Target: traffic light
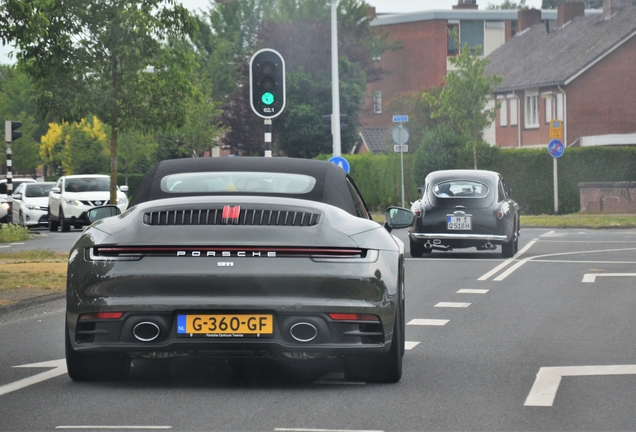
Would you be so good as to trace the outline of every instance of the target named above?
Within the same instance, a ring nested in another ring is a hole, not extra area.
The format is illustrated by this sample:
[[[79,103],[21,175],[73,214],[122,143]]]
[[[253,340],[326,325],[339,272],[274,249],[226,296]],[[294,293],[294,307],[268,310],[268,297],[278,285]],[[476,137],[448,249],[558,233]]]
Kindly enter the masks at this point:
[[[323,125],[322,126],[324,131],[332,132],[331,121],[331,115],[323,115],[322,117],[323,121]],[[346,114],[341,114],[340,117],[340,127],[341,131],[346,130],[348,130],[348,125],[347,123],[348,119],[348,115]]]
[[[270,49],[264,49],[255,53],[250,60],[250,101],[253,111],[259,116],[266,119],[274,118],[281,114],[286,104],[285,79],[285,64],[283,58],[277,51]]]
[[[22,122],[6,120],[5,123],[5,142],[10,143],[17,139],[22,138],[22,131],[18,131],[16,130],[22,127]]]

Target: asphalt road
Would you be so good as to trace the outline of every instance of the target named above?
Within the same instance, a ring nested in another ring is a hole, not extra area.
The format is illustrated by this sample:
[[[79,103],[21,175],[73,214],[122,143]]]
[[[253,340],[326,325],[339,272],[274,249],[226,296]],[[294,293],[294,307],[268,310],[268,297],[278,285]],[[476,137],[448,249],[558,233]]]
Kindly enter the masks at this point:
[[[130,380],[112,383],[74,383],[65,375],[63,339],[63,304],[56,303],[23,310],[0,321],[0,430],[105,430],[109,427],[143,430],[270,431],[330,430],[373,431],[446,430],[636,430],[633,411],[636,382],[636,313],[636,230],[523,229],[520,251],[514,259],[503,260],[498,252],[433,252],[430,257],[407,260],[407,351],[404,358],[404,375],[401,383],[390,385],[345,382],[336,363],[330,374],[310,383],[288,376],[275,365],[244,364],[236,367],[220,362],[182,360],[159,365],[136,361]],[[69,234],[53,233],[48,240],[65,237]]]

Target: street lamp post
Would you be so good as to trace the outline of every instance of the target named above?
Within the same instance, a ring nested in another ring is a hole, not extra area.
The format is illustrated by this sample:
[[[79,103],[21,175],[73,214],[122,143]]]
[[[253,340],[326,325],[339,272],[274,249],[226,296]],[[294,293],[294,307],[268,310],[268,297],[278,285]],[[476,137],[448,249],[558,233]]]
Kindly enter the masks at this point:
[[[341,156],[341,142],[340,119],[339,86],[338,46],[337,25],[337,8],[338,0],[331,0],[331,41],[332,81],[332,107],[331,126],[333,138],[333,156]]]

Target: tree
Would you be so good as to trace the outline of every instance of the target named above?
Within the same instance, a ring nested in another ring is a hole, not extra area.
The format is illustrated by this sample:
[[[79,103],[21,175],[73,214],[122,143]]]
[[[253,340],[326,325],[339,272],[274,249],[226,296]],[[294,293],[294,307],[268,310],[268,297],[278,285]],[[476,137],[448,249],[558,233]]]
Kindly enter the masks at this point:
[[[237,154],[263,154],[263,120],[251,112],[249,100],[248,63],[252,54],[262,47],[277,49],[285,59],[287,74],[287,105],[283,114],[274,120],[273,132],[277,151],[293,156],[313,157],[320,152],[331,152],[331,135],[322,129],[322,116],[331,112],[330,0],[240,0],[233,3],[214,5],[208,14],[209,30],[200,30],[196,45],[198,52],[210,52],[213,46],[221,51],[198,63],[207,64],[214,59],[227,63],[230,59],[235,62],[235,69],[221,67],[222,73],[214,75],[217,86],[215,93],[224,96],[222,123],[230,129],[222,139],[222,144]],[[342,133],[343,152],[357,139],[357,126],[360,108],[364,101],[366,83],[378,79],[383,72],[373,63],[373,58],[391,47],[385,34],[370,24],[369,6],[362,0],[340,0],[338,10],[340,73],[341,112],[348,115],[349,130]]]
[[[438,124],[424,135],[420,147],[415,151],[413,173],[415,183],[419,186],[424,185],[425,178],[431,171],[453,169],[458,168],[458,154],[461,149],[465,147],[465,142],[463,137],[455,131],[447,127],[443,124]]]
[[[125,184],[128,184],[128,175],[134,173],[144,173],[149,169],[157,162],[156,158],[158,143],[152,135],[133,131],[129,131],[121,134],[119,138],[120,150],[119,154],[120,164],[120,170],[126,175]]]
[[[522,0],[518,3],[515,2],[510,0],[504,0],[503,4],[498,5],[488,4],[487,9],[493,10],[496,9],[524,9],[528,8],[526,5],[526,0]]]
[[[423,94],[434,109],[433,117],[446,116],[449,120],[449,126],[462,136],[473,150],[474,169],[477,169],[477,156],[476,147],[482,136],[482,131],[493,122],[496,114],[496,107],[485,109],[489,97],[493,91],[502,81],[502,77],[493,75],[486,77],[483,72],[490,59],[481,57],[481,46],[477,46],[473,52],[467,42],[462,48],[457,56],[448,59],[455,69],[446,75],[442,90],[438,97],[428,93]],[[457,46],[459,46],[459,38],[456,30],[450,32]]]
[[[20,2],[12,0],[9,5],[13,14],[10,28],[2,33],[4,38],[13,40],[20,49],[17,55],[19,67],[29,75],[35,87],[34,95],[41,117],[73,122],[96,115],[110,127],[110,150],[111,202],[116,202],[118,133],[127,130],[151,131],[178,127],[184,123],[188,98],[197,96],[195,90],[185,73],[193,67],[193,56],[189,53],[172,48],[167,42],[193,33],[196,25],[186,9],[174,0],[32,0],[19,7]]]

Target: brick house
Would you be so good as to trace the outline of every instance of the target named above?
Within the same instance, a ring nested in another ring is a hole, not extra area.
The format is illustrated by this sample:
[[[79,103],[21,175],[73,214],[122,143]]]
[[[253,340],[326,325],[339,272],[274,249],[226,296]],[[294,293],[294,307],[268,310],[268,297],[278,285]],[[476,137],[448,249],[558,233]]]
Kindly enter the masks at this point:
[[[377,139],[378,129],[383,129],[389,143],[393,114],[405,114],[388,112],[388,107],[393,99],[401,93],[407,93],[440,86],[451,66],[447,59],[457,53],[457,48],[448,36],[448,30],[456,28],[459,33],[461,45],[469,43],[471,47],[482,45],[484,55],[489,55],[516,34],[518,26],[528,27],[531,23],[522,21],[531,17],[519,16],[516,10],[479,10],[475,0],[459,0],[452,10],[435,10],[398,14],[379,15],[371,24],[388,32],[390,42],[399,42],[402,48],[396,51],[386,52],[376,62],[387,73],[383,79],[368,85],[368,101],[361,113],[361,133],[363,140],[369,142]],[[557,17],[557,12],[553,10],[540,11],[540,19],[554,21]],[[360,145],[356,151],[365,151],[365,145]]]
[[[531,9],[518,12],[529,16],[527,22],[538,23],[527,28],[519,28],[519,33],[490,55],[491,61],[485,73],[501,75],[504,79],[493,95],[501,105],[493,126],[495,145],[502,147],[546,147],[550,140],[550,120],[561,119],[563,140],[567,146],[579,146],[621,144],[636,144],[636,7],[631,7],[631,0],[605,0],[602,14],[585,16],[583,2],[560,3],[557,10],[557,22],[546,24],[540,22],[541,11]]]

